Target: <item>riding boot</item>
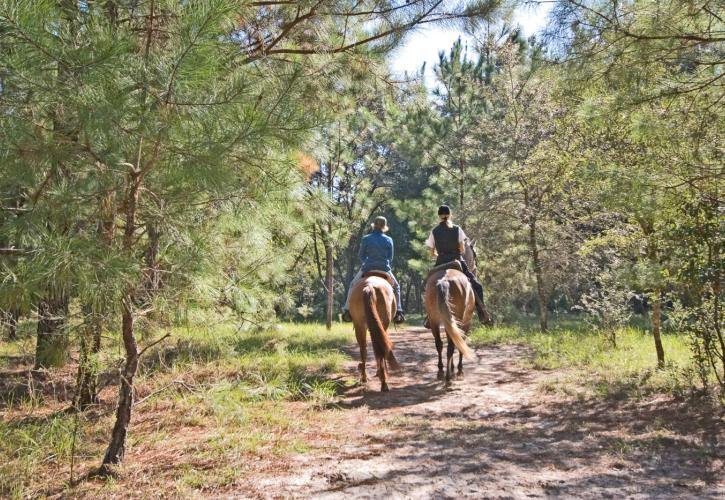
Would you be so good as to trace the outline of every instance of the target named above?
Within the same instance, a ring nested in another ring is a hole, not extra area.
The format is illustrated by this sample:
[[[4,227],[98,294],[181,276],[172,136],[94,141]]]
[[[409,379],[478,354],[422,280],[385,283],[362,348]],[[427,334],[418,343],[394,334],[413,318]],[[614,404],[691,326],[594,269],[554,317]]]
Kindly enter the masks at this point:
[[[489,318],[488,314],[484,307],[482,305],[477,299],[476,302],[476,309],[479,321],[481,324],[485,324],[488,322]]]
[[[477,296],[476,297],[475,305],[478,317],[480,323],[484,325],[491,326],[493,325],[493,321],[490,314],[485,307],[482,300]]]

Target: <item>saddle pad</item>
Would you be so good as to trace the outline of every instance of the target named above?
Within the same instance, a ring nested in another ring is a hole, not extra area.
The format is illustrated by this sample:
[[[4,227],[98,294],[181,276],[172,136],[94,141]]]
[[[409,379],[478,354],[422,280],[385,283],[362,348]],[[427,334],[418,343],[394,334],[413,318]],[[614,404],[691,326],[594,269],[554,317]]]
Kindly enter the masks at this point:
[[[443,270],[454,269],[462,272],[462,268],[460,262],[456,260],[449,262],[433,267],[428,273],[428,278],[430,275]]]
[[[388,273],[380,271],[371,271],[363,273],[362,278],[375,277],[383,278],[384,279],[392,286],[393,286],[392,279]]]

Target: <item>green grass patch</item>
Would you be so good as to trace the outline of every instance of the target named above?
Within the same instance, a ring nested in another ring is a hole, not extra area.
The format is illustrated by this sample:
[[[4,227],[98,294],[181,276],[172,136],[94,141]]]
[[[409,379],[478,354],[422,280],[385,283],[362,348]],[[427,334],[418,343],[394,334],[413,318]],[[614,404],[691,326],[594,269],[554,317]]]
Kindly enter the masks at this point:
[[[174,344],[159,348],[148,355],[139,380],[153,382],[159,378],[159,372],[180,376],[193,371],[201,372],[213,368],[218,373],[225,373],[227,378],[222,384],[231,383],[235,393],[233,397],[242,401],[263,400],[310,400],[327,402],[337,394],[338,384],[330,377],[340,369],[347,357],[339,348],[355,339],[348,325],[335,325],[331,331],[327,331],[324,326],[312,324],[282,324],[270,330],[254,332],[241,332],[228,325],[212,328],[178,329],[172,333],[176,340]]]
[[[0,420],[0,497],[17,498],[38,497],[38,486],[47,480],[55,487],[62,486],[70,480],[71,459],[76,463],[75,478],[79,476],[77,464],[90,458],[100,460],[98,456],[100,443],[105,443],[111,419],[103,418],[88,424],[85,415],[76,415],[65,412],[58,412],[45,416],[30,416],[15,420],[7,421]]]
[[[130,449],[138,447],[154,455],[158,449],[174,448],[177,436],[199,436],[196,445],[177,452],[187,460],[175,467],[178,487],[185,491],[211,485],[221,487],[235,480],[239,465],[249,460],[248,454],[284,455],[311,451],[305,437],[312,421],[325,417],[318,410],[335,398],[341,387],[336,376],[348,356],[340,348],[355,340],[350,325],[336,324],[330,332],[319,324],[282,324],[264,331],[244,331],[229,323],[172,328],[170,337],[144,354],[136,385],[138,394],[129,441]],[[76,477],[101,461],[112,424],[116,391],[108,391],[98,417],[81,416],[78,426],[75,415],[62,412],[64,404],[40,398],[12,401],[0,408],[0,497],[20,498],[43,496],[53,487],[68,483],[72,448],[76,467]],[[115,340],[105,343],[101,357],[107,369],[121,361],[116,335],[108,333]],[[0,344],[3,355],[15,358],[25,353],[27,340],[22,338],[15,342]],[[206,461],[220,464],[221,469],[211,478],[192,464]],[[141,348],[161,337],[159,333],[145,335],[139,331]],[[118,494],[123,485],[105,485],[105,494]]]
[[[665,393],[679,395],[694,388],[697,384],[691,372],[692,361],[687,337],[674,334],[663,334],[662,339],[666,357],[666,367],[658,370],[653,338],[650,332],[637,328],[624,328],[616,332],[617,346],[612,346],[610,342],[597,332],[582,323],[558,325],[545,334],[531,326],[504,326],[492,328],[479,328],[471,333],[472,345],[487,345],[511,343],[528,345],[533,351],[533,358],[524,362],[537,369],[547,370],[564,368],[571,369],[572,373],[558,384],[547,383],[547,390],[560,389],[568,392],[567,384],[582,384],[594,394],[602,396],[643,396],[654,393]]]

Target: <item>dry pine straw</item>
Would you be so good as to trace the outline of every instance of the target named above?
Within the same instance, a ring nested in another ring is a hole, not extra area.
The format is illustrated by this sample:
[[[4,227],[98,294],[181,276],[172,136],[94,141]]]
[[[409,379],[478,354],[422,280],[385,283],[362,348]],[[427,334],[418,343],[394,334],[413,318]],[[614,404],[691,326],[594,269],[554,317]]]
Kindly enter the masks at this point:
[[[236,371],[225,366],[199,365],[177,373],[155,372],[152,377],[141,377],[136,387],[136,401],[125,462],[117,478],[105,479],[91,476],[100,463],[112,427],[117,391],[115,386],[105,387],[100,394],[102,404],[76,418],[80,427],[75,448],[73,466],[74,484],[70,485],[71,469],[70,456],[59,458],[50,453],[31,463],[23,462],[24,457],[3,457],[9,475],[15,475],[17,481],[2,495],[21,495],[29,497],[64,495],[90,497],[101,493],[105,496],[128,497],[130,491],[146,497],[151,491],[184,494],[198,491],[235,489],[238,493],[246,487],[250,473],[283,473],[286,469],[284,457],[291,453],[315,453],[331,446],[341,438],[336,423],[341,417],[341,411],[321,409],[314,401],[243,401],[235,390]],[[75,425],[75,417],[67,412],[70,402],[70,393],[48,393],[29,404],[0,408],[3,424],[12,427],[61,417],[68,426]],[[52,374],[56,385],[72,382],[75,367],[70,365]]]
[[[75,455],[74,476],[82,480],[70,487],[70,459],[61,461],[51,457],[34,464],[27,486],[20,491],[29,496],[73,494],[73,496],[90,497],[102,492],[104,496],[128,497],[129,489],[144,497],[151,491],[173,493],[234,489],[239,492],[246,487],[250,474],[284,473],[287,467],[284,457],[290,453],[314,453],[328,449],[341,439],[337,422],[343,416],[336,410],[321,410],[311,402],[297,401],[240,402],[239,412],[246,416],[239,419],[215,418],[214,410],[192,395],[175,394],[173,398],[156,397],[136,406],[129,437],[129,447],[118,478],[109,480],[89,477],[99,465],[112,424],[115,388],[106,388],[101,394],[103,405],[88,412],[81,421],[83,440]],[[15,409],[3,415],[3,419],[11,425],[24,419],[49,417],[67,409],[67,402],[56,401],[30,410]],[[139,388],[139,400],[149,388]]]

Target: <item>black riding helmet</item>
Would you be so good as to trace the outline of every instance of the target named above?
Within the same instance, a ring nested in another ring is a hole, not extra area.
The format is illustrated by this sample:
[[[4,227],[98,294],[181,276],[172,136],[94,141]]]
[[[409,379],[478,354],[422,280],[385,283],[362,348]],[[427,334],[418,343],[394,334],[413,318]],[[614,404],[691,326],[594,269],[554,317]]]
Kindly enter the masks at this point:
[[[451,213],[450,207],[446,205],[441,205],[438,209],[438,214],[439,216],[444,215],[450,215]]]

